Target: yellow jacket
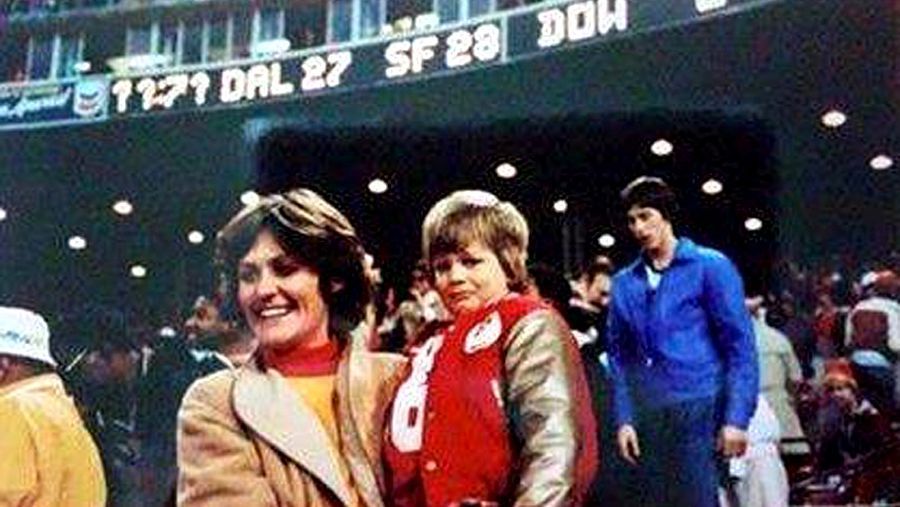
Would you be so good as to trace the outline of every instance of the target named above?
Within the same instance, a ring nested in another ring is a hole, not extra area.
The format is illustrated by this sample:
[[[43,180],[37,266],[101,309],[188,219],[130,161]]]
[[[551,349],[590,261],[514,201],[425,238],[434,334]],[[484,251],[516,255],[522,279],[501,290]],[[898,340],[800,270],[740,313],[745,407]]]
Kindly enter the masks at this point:
[[[59,376],[55,374],[43,374],[0,388],[0,485],[0,507],[104,507],[106,500],[106,490],[101,461],[97,450]]]

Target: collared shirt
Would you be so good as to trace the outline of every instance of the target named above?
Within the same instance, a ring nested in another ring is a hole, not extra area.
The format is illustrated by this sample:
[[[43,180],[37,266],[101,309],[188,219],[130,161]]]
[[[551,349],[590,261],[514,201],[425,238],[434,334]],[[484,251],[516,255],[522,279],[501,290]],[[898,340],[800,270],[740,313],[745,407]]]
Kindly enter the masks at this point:
[[[654,289],[649,283],[643,259],[640,258],[614,275],[608,327],[609,354],[616,425],[633,424],[635,406],[660,407],[697,398],[722,395],[724,402],[724,423],[746,429],[755,408],[759,382],[755,341],[749,314],[744,305],[743,283],[734,265],[721,252],[699,246],[686,238],[680,238],[672,262],[664,271],[658,286]]]
[[[96,446],[85,428],[73,403],[66,393],[61,379],[55,374],[45,374],[20,381],[0,389],[0,480],[0,505],[23,507],[103,507],[106,501],[106,490],[102,466]]]

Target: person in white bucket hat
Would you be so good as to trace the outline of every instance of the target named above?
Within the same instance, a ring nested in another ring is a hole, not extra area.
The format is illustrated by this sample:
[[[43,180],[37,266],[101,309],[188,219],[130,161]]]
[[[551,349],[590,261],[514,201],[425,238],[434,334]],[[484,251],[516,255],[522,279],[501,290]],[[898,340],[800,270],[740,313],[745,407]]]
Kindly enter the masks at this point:
[[[0,306],[0,419],[2,426],[0,433],[0,504],[26,507],[103,507],[106,502],[106,490],[101,461],[96,447],[55,369],[57,365],[50,351],[50,334],[48,325],[40,315],[25,309]]]

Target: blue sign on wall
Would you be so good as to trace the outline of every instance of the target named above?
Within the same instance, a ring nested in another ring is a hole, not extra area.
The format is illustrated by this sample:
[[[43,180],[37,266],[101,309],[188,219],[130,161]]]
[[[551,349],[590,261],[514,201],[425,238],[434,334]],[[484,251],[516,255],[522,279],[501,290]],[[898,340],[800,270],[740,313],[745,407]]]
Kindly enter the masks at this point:
[[[15,85],[0,87],[0,129],[42,127],[63,124],[98,121],[106,119],[108,113],[109,85],[109,78],[104,75],[66,80],[43,84]]]

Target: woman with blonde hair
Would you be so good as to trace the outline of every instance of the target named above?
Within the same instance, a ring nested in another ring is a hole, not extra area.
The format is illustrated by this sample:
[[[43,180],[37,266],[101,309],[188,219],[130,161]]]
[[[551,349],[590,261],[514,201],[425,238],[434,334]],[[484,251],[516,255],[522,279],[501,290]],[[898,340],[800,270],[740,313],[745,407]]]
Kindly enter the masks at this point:
[[[365,273],[363,249],[352,226],[340,212],[311,190],[299,189],[265,197],[239,212],[218,234],[218,256],[228,306],[239,310],[246,325],[260,345],[251,360],[239,369],[215,373],[196,382],[185,395],[178,421],[178,504],[185,507],[326,506],[382,506],[384,480],[380,464],[383,417],[406,361],[400,356],[367,352],[359,345],[365,338],[358,328],[369,300],[370,285]]]
[[[573,336],[561,317],[546,303],[516,292],[525,288],[528,226],[518,209],[484,191],[457,191],[438,202],[426,216],[423,226],[422,251],[433,273],[434,284],[453,321],[426,331],[411,350],[412,368],[393,401],[385,445],[389,497],[392,505],[432,507],[522,505],[558,506],[581,505],[597,466],[597,446],[591,404]]]

